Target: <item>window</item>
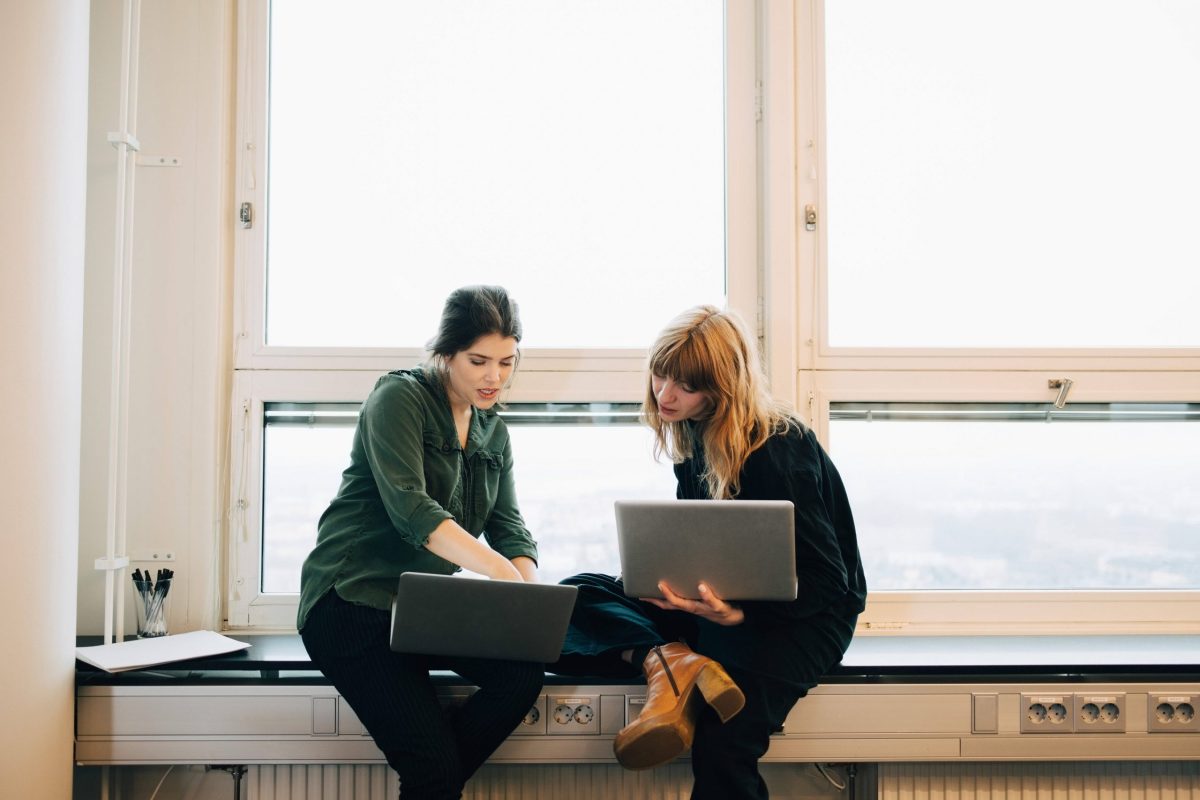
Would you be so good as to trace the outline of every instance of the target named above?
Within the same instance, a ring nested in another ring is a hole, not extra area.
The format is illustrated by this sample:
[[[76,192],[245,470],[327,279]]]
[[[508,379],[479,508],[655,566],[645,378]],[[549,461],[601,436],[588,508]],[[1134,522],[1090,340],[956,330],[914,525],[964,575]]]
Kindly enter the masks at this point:
[[[1117,1],[1059,0],[1043,3],[959,3],[937,0],[901,4],[876,1],[824,4],[828,225],[828,344],[835,347],[1034,347],[1083,348],[1200,346],[1200,325],[1189,305],[1200,293],[1200,252],[1191,221],[1200,216],[1200,196],[1192,189],[1200,180],[1200,106],[1190,100],[1200,79],[1200,7],[1185,0],[1156,0],[1131,8]]]
[[[818,225],[799,234],[798,285],[809,309],[799,320],[798,391],[846,481],[856,516],[871,593],[862,629],[909,632],[1178,631],[1200,611],[1200,519],[1194,506],[1195,402],[1200,396],[1200,326],[1186,299],[1200,293],[1196,265],[1200,250],[1184,221],[1200,211],[1192,186],[1200,177],[1200,164],[1190,143],[1200,135],[1200,113],[1185,100],[1200,74],[1200,13],[1189,3],[1166,0],[1130,8],[1114,2],[958,3],[945,1],[832,3],[813,0],[797,16],[797,38],[815,57],[798,59],[799,174],[796,203],[816,209]]]
[[[670,463],[651,460],[652,436],[638,421],[638,404],[520,404],[509,404],[499,412],[508,425],[514,453],[514,471],[523,517],[536,536],[549,544],[539,556],[539,579],[553,583],[577,572],[620,572],[612,503],[617,499],[668,498],[674,495],[675,483]],[[266,594],[298,594],[301,564],[315,543],[318,518],[336,492],[341,469],[346,466],[358,410],[353,404],[279,404],[266,405],[264,449],[262,592]]]
[[[294,619],[299,566],[315,539],[315,521],[337,489],[358,408],[380,373],[418,363],[450,289],[472,283],[502,283],[522,306],[522,365],[507,402],[522,510],[542,547],[542,578],[554,580],[584,569],[616,569],[610,502],[617,497],[671,496],[670,466],[652,461],[647,433],[630,416],[642,398],[644,349],[669,317],[696,303],[730,304],[750,319],[757,317],[760,276],[759,34],[754,4],[713,0],[521,0],[501,6],[469,0],[398,4],[345,2],[331,15],[327,3],[257,0],[240,6],[237,204],[246,204],[252,220],[236,238],[234,410],[228,621],[232,627],[289,627]],[[564,495],[555,480],[566,471],[593,492]]]
[[[1200,121],[1189,91],[1200,79],[1200,15],[1184,0],[1126,4],[1057,0],[1034,3],[860,2],[528,1],[506,5],[503,21],[476,2],[406,4],[383,23],[351,3],[294,47],[314,7],[289,1],[285,17],[260,0],[241,5],[237,203],[251,203],[255,222],[237,236],[236,355],[228,613],[231,626],[288,627],[294,618],[294,562],[301,538],[278,540],[264,513],[316,514],[335,488],[340,462],[324,474],[348,422],[380,372],[417,363],[447,289],[472,280],[507,284],[521,303],[527,331],[520,374],[509,398],[512,418],[523,509],[541,543],[548,577],[603,563],[609,555],[585,542],[605,534],[550,516],[560,510],[538,437],[623,444],[607,460],[647,452],[637,426],[548,423],[548,408],[586,415],[641,401],[643,348],[666,318],[696,301],[726,302],[758,325],[775,395],[796,404],[842,469],[858,521],[872,592],[860,624],[867,632],[1179,632],[1200,617],[1200,519],[1191,503],[1200,383],[1196,219]],[[324,57],[314,74],[305,54],[319,43]]]
[[[831,439],[836,443],[840,473],[854,489],[854,510],[867,572],[875,590],[905,590],[914,586],[942,590],[1142,589],[1200,589],[1200,552],[1194,540],[1200,519],[1200,495],[1191,488],[1200,484],[1200,404],[1072,404],[1060,410],[1052,404],[836,403],[830,409]]]

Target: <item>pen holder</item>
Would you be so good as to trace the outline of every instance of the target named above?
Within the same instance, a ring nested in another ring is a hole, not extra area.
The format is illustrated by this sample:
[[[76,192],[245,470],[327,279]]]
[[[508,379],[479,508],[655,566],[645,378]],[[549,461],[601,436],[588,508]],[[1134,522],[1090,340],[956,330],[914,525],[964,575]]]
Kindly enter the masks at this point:
[[[168,599],[171,582],[171,578],[164,578],[146,589],[135,585],[133,602],[136,612],[138,638],[149,638],[167,635],[167,617]]]

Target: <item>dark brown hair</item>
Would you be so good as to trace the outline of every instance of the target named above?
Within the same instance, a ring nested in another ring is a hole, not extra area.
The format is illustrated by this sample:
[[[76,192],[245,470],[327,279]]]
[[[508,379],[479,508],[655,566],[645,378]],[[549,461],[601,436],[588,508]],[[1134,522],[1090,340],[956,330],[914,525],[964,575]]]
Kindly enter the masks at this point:
[[[475,285],[457,289],[450,294],[445,303],[436,335],[427,343],[426,348],[436,360],[445,360],[466,349],[481,337],[490,334],[513,338],[519,343],[522,337],[522,329],[517,305],[502,286]]]

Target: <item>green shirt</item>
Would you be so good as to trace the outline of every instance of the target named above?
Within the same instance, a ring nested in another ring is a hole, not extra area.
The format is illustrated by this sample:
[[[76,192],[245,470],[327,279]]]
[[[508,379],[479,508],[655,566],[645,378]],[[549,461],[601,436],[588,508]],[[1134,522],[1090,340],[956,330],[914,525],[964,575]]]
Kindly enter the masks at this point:
[[[514,490],[512,453],[507,428],[494,409],[474,409],[465,450],[461,447],[446,395],[435,372],[419,367],[382,375],[364,403],[355,431],[349,467],[344,471],[338,493],[319,520],[316,546],[303,564],[297,626],[302,629],[313,605],[332,588],[345,600],[383,610],[390,609],[400,573],[408,571],[449,574],[461,569],[424,548],[430,535],[444,519],[451,518],[476,538],[484,534],[490,546],[508,559],[523,556],[537,559],[537,547],[519,512]]]

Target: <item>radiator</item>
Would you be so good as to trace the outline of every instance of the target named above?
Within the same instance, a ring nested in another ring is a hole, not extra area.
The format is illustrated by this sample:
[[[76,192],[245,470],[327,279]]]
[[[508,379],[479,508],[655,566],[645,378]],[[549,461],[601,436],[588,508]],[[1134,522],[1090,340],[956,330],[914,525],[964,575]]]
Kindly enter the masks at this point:
[[[867,800],[874,783],[877,800],[1200,800],[1200,761],[1168,762],[1087,762],[891,763],[859,766],[859,800]],[[579,765],[485,765],[467,786],[463,800],[687,800],[691,786],[690,766],[683,762],[646,772],[628,772],[613,764]],[[242,796],[250,800],[394,800],[398,794],[397,776],[386,766],[263,766],[249,767]],[[832,788],[809,764],[762,764],[761,768],[775,800],[834,800],[845,795]],[[833,772],[844,777],[844,769]]]
[[[1090,762],[888,763],[877,766],[877,800],[1200,800],[1200,761],[1175,761],[1171,762]]]
[[[675,800],[688,797],[691,786],[691,771],[686,763],[646,772],[630,773],[614,764],[581,765],[484,766],[467,785],[462,800],[555,800],[559,798],[607,800]],[[264,766],[250,767],[245,778],[246,791],[242,795],[249,800],[394,800],[398,794],[398,782],[394,772],[383,765],[355,766]]]

